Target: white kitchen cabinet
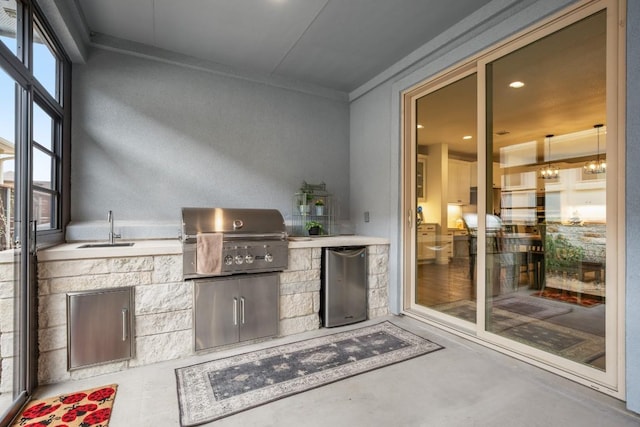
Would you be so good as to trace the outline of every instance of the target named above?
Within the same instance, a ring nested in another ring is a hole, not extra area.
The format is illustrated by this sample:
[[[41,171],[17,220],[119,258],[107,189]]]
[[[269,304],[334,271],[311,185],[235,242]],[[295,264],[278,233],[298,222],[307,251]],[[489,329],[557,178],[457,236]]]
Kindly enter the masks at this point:
[[[92,291],[67,293],[68,370],[81,367],[128,359],[132,358],[134,353],[133,336],[133,287],[125,287]]]
[[[436,231],[437,227],[436,224],[423,224],[418,227],[417,243],[418,247],[418,261],[428,261],[436,259],[436,252],[434,248],[437,246],[437,236]]]
[[[450,159],[448,163],[448,195],[447,199],[448,203],[462,204],[464,205],[470,203],[471,172],[471,166],[470,162],[453,159]]]
[[[446,252],[446,254],[448,258],[452,258],[453,256],[453,251],[454,233],[452,230],[448,230],[445,236],[444,237],[444,244]]]
[[[194,305],[195,351],[229,344],[277,335],[279,320],[279,273],[267,273],[194,280]]]
[[[470,165],[470,187],[475,187],[479,186],[477,185],[478,179],[477,181],[478,163],[476,162],[471,162]]]
[[[426,193],[426,187],[427,165],[427,156],[418,154],[417,158],[416,169],[416,196],[419,202],[424,202],[427,196]]]
[[[494,161],[492,171],[492,184],[493,188],[500,188],[502,184],[500,164]],[[470,162],[470,187],[478,187],[478,176],[477,178],[478,170],[478,162]]]

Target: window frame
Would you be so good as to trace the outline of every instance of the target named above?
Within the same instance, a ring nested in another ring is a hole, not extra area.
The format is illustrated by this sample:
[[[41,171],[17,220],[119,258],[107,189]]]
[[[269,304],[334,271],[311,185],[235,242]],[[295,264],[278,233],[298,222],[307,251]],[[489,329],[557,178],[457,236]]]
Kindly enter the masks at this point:
[[[18,21],[16,38],[17,54],[0,42],[0,65],[7,74],[28,90],[29,95],[27,112],[16,111],[16,114],[26,114],[26,117],[16,118],[27,122],[26,136],[20,132],[18,136],[26,140],[29,148],[28,159],[23,160],[31,172],[34,146],[37,146],[32,139],[33,113],[33,103],[35,103],[52,117],[55,129],[52,133],[53,160],[51,189],[45,192],[53,194],[58,202],[52,212],[52,228],[36,231],[36,239],[38,247],[46,246],[63,242],[66,226],[70,219],[70,200],[69,196],[70,178],[71,112],[71,61],[64,51],[55,34],[35,0],[17,0],[17,9]],[[56,59],[56,93],[52,95],[35,76],[33,68],[33,39],[34,25]],[[40,187],[35,187],[30,184],[26,190],[31,198],[34,190],[42,191]]]

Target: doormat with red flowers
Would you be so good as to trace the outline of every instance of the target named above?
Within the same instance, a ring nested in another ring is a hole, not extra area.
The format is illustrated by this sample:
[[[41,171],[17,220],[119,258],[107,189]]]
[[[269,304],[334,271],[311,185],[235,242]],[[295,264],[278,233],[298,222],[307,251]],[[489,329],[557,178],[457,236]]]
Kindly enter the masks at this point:
[[[15,420],[11,427],[104,427],[108,426],[117,387],[116,383],[111,385],[29,402],[21,414]]]
[[[539,291],[532,294],[534,296],[561,301],[566,303],[579,305],[585,307],[592,307],[603,303],[604,299],[601,297],[582,294],[570,291],[551,289],[553,288],[546,288],[541,292]]]

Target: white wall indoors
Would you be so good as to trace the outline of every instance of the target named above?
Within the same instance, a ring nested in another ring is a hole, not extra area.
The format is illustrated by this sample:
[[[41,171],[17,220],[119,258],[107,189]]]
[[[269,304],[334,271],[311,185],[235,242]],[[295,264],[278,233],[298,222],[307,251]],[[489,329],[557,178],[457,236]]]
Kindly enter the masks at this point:
[[[402,284],[401,270],[403,255],[401,251],[400,226],[405,216],[400,210],[400,92],[442,71],[528,27],[574,2],[570,0],[546,1],[505,0],[492,2],[350,94],[351,102],[350,142],[351,170],[351,214],[358,233],[387,237],[391,240],[389,305],[394,314],[402,311]],[[637,268],[640,251],[638,239],[628,239],[626,243],[628,262],[626,280],[626,351],[627,369],[626,374],[627,408],[640,413],[640,330],[640,315],[636,305],[640,298],[640,275]],[[639,158],[640,132],[638,121],[640,114],[640,94],[638,80],[640,41],[637,24],[640,20],[640,7],[637,2],[629,0],[627,4],[627,23],[634,23],[627,27],[627,52],[636,52],[627,57],[627,119],[626,140],[628,161]],[[640,220],[637,214],[639,196],[637,186],[627,186],[626,198],[627,214],[626,235],[640,230]],[[625,182],[632,183],[640,181],[640,170],[628,167],[626,172]],[[364,223],[362,213],[370,210],[370,223]]]
[[[278,209],[286,216],[291,214],[293,194],[305,179],[310,183],[324,182],[342,206],[340,218],[349,218],[349,109],[346,95],[323,96],[152,59],[93,48],[85,64],[73,65],[73,87],[71,205],[72,223],[106,219],[107,210],[113,210],[117,221],[180,221],[180,207],[187,206],[253,207]]]

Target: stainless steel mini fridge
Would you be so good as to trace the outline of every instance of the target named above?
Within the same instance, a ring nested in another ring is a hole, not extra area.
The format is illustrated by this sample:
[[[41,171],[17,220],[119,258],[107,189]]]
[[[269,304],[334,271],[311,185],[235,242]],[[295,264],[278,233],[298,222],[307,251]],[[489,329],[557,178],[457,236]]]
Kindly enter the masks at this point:
[[[333,247],[335,248],[323,248],[322,259],[321,314],[323,326],[328,327],[340,326],[362,321],[367,319],[367,264],[366,247]]]

